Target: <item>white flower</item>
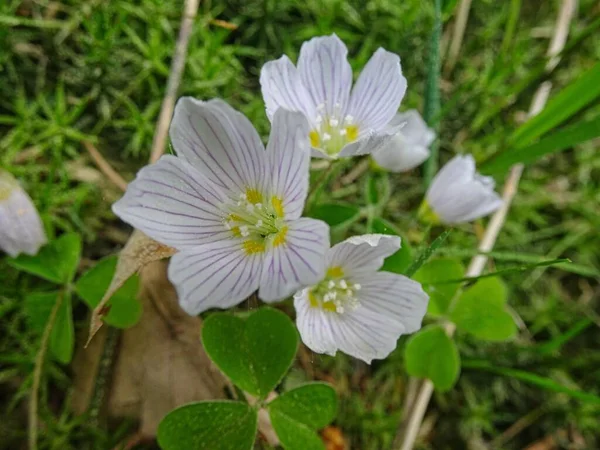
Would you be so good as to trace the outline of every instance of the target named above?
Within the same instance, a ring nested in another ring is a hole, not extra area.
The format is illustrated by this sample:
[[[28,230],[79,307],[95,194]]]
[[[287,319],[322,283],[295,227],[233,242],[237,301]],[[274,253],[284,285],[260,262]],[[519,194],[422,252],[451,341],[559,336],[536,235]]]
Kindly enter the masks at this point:
[[[483,176],[476,172],[474,158],[470,155],[458,155],[448,162],[435,176],[426,194],[425,201],[421,208],[420,214],[432,221],[453,224],[468,222],[487,215],[498,209],[502,204],[502,200],[494,190],[494,180],[490,177]]]
[[[23,253],[30,255],[34,255],[38,252],[39,248],[47,243],[47,239],[40,216],[27,193],[21,188],[16,180],[10,173],[0,170],[0,249],[13,257]]]
[[[393,120],[391,124],[398,124],[403,127],[388,143],[372,154],[372,157],[378,166],[384,169],[394,172],[403,172],[415,168],[421,164],[428,158],[430,153],[428,148],[435,138],[435,133],[427,125],[416,110],[410,110],[403,113],[398,113]]]
[[[297,325],[303,342],[313,351],[334,356],[338,350],[370,363],[372,359],[386,358],[395,348],[400,335],[414,332],[419,329],[427,308],[428,296],[422,289],[420,284],[404,276],[378,270],[384,262],[384,258],[396,252],[400,247],[400,237],[374,234],[353,237],[332,247],[327,254],[326,265],[327,269],[326,276],[318,284],[298,292],[293,299],[297,315]]]
[[[279,107],[304,113],[309,122],[311,129],[309,134],[314,156],[332,158],[370,153],[391,139],[399,128],[389,124],[396,113],[405,92],[407,83],[402,74],[399,57],[381,48],[377,50],[368,62],[352,89],[352,71],[347,59],[347,48],[336,35],[317,37],[303,43],[296,68],[285,54],[280,59],[266,63],[261,70],[260,81],[268,117],[272,118]]]
[[[229,308],[245,299],[258,289],[260,298],[268,302],[283,299],[303,287],[319,280],[324,273],[324,256],[329,245],[329,230],[325,222],[301,217],[308,188],[310,154],[307,136],[308,126],[302,114],[281,109],[276,113],[266,151],[256,131],[248,119],[220,99],[203,102],[188,97],[178,100],[169,133],[177,156],[163,156],[156,164],[143,168],[128,188],[124,197],[112,206],[119,217],[158,241],[179,250],[171,259],[168,272],[169,278],[177,289],[181,305],[189,314],[197,314],[212,307]]]

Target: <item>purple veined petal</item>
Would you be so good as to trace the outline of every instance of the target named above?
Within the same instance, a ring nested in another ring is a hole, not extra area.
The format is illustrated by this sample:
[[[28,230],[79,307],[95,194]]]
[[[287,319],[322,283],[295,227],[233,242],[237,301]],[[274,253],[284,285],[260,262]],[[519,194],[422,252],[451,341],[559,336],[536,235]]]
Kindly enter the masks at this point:
[[[286,55],[276,60],[267,62],[261,69],[260,79],[261,89],[266,108],[267,115],[271,121],[277,109],[281,108],[293,111],[298,111],[304,113],[308,120],[312,120],[316,117],[315,108],[316,106],[311,99],[304,85],[296,68]]]
[[[409,143],[402,133],[398,133],[392,138],[390,142],[382,147],[371,155],[373,159],[379,167],[392,172],[404,172],[412,169],[423,163],[429,156],[430,152],[428,148],[423,146]]]
[[[338,349],[332,330],[331,321],[335,317],[333,312],[326,311],[321,308],[311,306],[308,295],[310,289],[304,289],[294,294],[294,305],[296,312],[296,324],[304,344],[313,351],[317,353],[335,356]]]
[[[0,249],[14,258],[21,253],[35,255],[41,246],[46,244],[47,240],[41,219],[31,199],[9,172],[0,171]]]
[[[358,275],[351,278],[351,282],[360,284],[361,288],[357,293],[360,304],[359,308],[350,313],[358,316],[363,315],[365,311],[377,316],[390,318],[395,323],[402,325],[402,330],[398,329],[402,334],[415,332],[421,328],[423,318],[426,312],[429,298],[419,283],[402,275],[382,271],[375,273]],[[396,335],[395,340],[400,336]]]
[[[271,197],[271,203],[276,203],[280,206],[275,208],[279,216],[289,220],[295,220],[301,216],[308,191],[309,175],[310,149],[308,139],[308,124],[304,116],[300,113],[279,109],[274,116],[267,149],[269,171],[264,181],[264,191],[269,193]]]
[[[502,199],[494,190],[494,182],[492,178],[479,175],[476,171],[474,158],[470,155],[459,155],[450,160],[435,176],[426,195],[427,202],[443,223],[452,224],[468,222],[489,214],[501,207]]]
[[[353,236],[333,246],[327,254],[327,268],[336,267],[341,268],[344,278],[351,277],[359,274],[376,272],[383,264],[385,258],[393,254],[401,248],[400,237],[396,236],[380,234],[368,234],[364,235]]]
[[[322,221],[304,218],[293,221],[287,222],[283,231],[276,235],[271,246],[267,250],[260,281],[259,296],[264,302],[272,302],[284,299],[300,289],[315,284],[324,277],[325,265],[325,255],[329,247],[329,227]]]
[[[258,288],[264,255],[259,253],[248,254],[243,248],[242,240],[234,238],[205,244],[177,253],[171,258],[168,270],[168,277],[177,290],[180,305],[189,315],[196,315],[211,308],[227,309],[238,304],[251,295]]]
[[[397,55],[380,48],[373,55],[362,71],[352,91],[349,107],[347,113],[354,117],[357,124],[361,127],[379,130],[386,126],[393,118],[399,107],[406,90],[407,82],[401,72],[400,59]]]
[[[266,156],[263,145],[258,134],[248,119],[220,99],[204,102],[188,97],[182,97],[177,103],[170,129],[170,136],[177,155],[187,161],[229,196],[237,198],[248,190],[257,188],[265,177],[266,163]]]
[[[429,128],[417,110],[412,109],[397,114],[392,120],[389,125],[395,125],[399,124],[401,127],[400,131],[406,143],[412,145],[425,147],[429,147],[435,139],[435,132]]]
[[[343,117],[348,101],[352,84],[352,69],[347,60],[347,48],[337,35],[333,34],[330,36],[316,37],[304,43],[301,48],[298,63],[298,69],[300,77],[310,96],[314,105],[322,105],[324,115],[329,116]]]
[[[187,162],[172,155],[165,155],[156,163],[141,169],[134,181],[130,183],[124,196],[113,205],[113,212],[123,220],[159,242],[180,250],[228,237],[232,232],[227,231],[223,222],[224,214],[221,209],[227,198],[216,186]]]

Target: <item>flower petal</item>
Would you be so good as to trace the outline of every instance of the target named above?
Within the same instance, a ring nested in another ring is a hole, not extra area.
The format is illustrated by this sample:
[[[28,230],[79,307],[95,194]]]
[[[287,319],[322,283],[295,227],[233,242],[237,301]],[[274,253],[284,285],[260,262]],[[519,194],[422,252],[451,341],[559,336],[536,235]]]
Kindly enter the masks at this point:
[[[327,255],[327,267],[341,267],[344,277],[349,277],[364,273],[376,272],[383,264],[385,258],[395,253],[400,247],[400,237],[381,234],[367,234],[365,235],[353,236],[333,246],[329,251]]]
[[[47,243],[47,240],[41,219],[28,194],[21,188],[16,180],[7,172],[0,171],[0,248],[12,257],[16,257],[19,253],[25,253],[29,255],[35,255],[41,246]]]
[[[325,265],[325,255],[329,247],[329,227],[322,221],[304,218],[286,223],[287,229],[281,242],[277,245],[277,235],[271,247],[267,250],[260,283],[259,297],[266,302],[271,302],[284,299],[304,287],[315,284],[324,277]]]
[[[359,308],[349,313],[359,316],[367,311],[374,315],[391,319],[394,324],[398,324],[396,331],[402,334],[414,332],[421,328],[422,320],[426,312],[429,298],[419,283],[402,275],[382,271],[372,274],[362,274],[351,278],[351,282],[360,284],[361,288],[357,293],[360,304]]]
[[[492,178],[479,175],[475,169],[475,161],[471,155],[462,156],[458,155],[450,161],[436,174],[426,195],[427,202],[443,223],[451,224],[468,222],[487,215],[496,210],[502,205],[502,199],[494,190],[494,182]]]
[[[256,189],[265,176],[266,156],[260,137],[248,119],[220,99],[204,102],[188,97],[182,97],[177,103],[170,129],[170,136],[177,155],[185,159],[223,191],[236,198],[249,189]]]
[[[379,150],[389,143],[393,138],[396,133],[396,129],[392,129],[388,130],[386,129],[375,133],[373,130],[369,130],[361,136],[360,136],[358,140],[345,145],[338,155],[340,157],[346,157],[370,154]]]
[[[300,113],[279,109],[274,116],[269,141],[267,147],[267,152],[269,163],[269,171],[265,179],[265,190],[271,197],[271,201],[281,202],[282,216],[289,220],[295,220],[301,216],[308,191],[309,175],[310,149],[308,138],[308,124],[304,116]]]
[[[266,106],[266,112],[269,118],[272,119],[277,109],[282,108],[292,111],[299,111],[303,113],[311,120],[315,117],[315,107],[304,85],[296,68],[286,55],[277,60],[268,62],[261,68],[260,81],[263,98]]]
[[[392,120],[398,109],[406,90],[406,80],[402,74],[399,57],[395,54],[379,48],[371,58],[361,73],[352,91],[349,107],[347,113],[354,117],[359,126],[378,130],[383,128]]]
[[[339,113],[343,113],[347,106],[352,84],[352,70],[347,60],[347,49],[343,42],[333,33],[331,36],[316,37],[304,43],[301,48],[298,63],[298,69],[302,81],[308,92],[313,104],[317,106],[323,105],[325,113],[329,116],[334,114],[339,117]]]
[[[419,284],[403,276],[385,272],[373,273],[353,278],[351,282],[360,282],[362,287],[359,293],[360,305],[356,309],[341,314],[311,306],[308,296],[308,289],[299,293],[293,298],[297,316],[297,326],[304,343],[315,352],[334,355],[338,349],[345,353],[360,359],[370,364],[373,359],[384,359],[396,348],[398,338],[403,334],[413,332],[420,328],[423,317],[426,311],[428,298]]]
[[[401,126],[401,130],[400,131],[407,143],[420,146],[427,147],[435,140],[435,132],[429,128],[417,110],[413,109],[397,114],[390,123],[390,125],[397,124]]]
[[[427,147],[408,143],[405,137],[402,133],[398,133],[388,143],[372,154],[372,157],[378,166],[389,171],[396,172],[403,172],[415,168],[424,162],[428,158],[430,153]]]
[[[226,237],[230,235],[223,225],[223,213],[219,210],[226,200],[226,196],[204,176],[185,161],[172,155],[165,155],[155,164],[145,167],[139,171],[135,180],[130,183],[124,196],[111,207],[115,214],[123,220],[159,242],[180,250]]]
[[[244,251],[240,239],[230,239],[206,244],[177,253],[171,259],[168,270],[169,279],[177,289],[180,305],[189,315],[196,315],[211,308],[227,309],[236,305],[248,297],[258,288],[262,264],[263,255],[258,253],[248,254]]]

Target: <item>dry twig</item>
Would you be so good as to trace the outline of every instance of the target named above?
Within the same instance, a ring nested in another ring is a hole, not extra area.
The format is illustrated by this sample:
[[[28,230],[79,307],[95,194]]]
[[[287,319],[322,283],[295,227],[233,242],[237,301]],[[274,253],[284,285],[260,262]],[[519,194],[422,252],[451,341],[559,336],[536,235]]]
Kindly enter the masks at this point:
[[[199,0],[186,0],[184,6],[184,12],[170,72],[165,96],[163,100],[155,134],[153,140],[150,163],[156,162],[164,152],[166,144],[169,126],[173,112],[177,93],[185,65],[187,50],[199,4]]]
[[[126,190],[128,184],[118,172],[113,169],[113,168],[91,142],[87,141],[83,141],[83,144],[98,168],[109,180],[123,192]]]

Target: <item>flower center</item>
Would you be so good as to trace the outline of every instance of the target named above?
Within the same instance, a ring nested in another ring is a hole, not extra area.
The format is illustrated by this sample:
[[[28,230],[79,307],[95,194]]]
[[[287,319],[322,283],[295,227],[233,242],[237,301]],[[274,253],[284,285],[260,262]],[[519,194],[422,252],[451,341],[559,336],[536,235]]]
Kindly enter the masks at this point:
[[[229,213],[223,220],[224,227],[232,232],[233,236],[243,238],[243,249],[247,254],[264,253],[267,242],[276,247],[285,243],[288,229],[283,219],[284,213],[282,199],[276,196],[272,196],[270,201],[264,202],[262,193],[255,189],[247,189],[245,193],[241,194],[237,202],[232,202],[228,209]]]
[[[354,122],[354,117],[346,114],[343,118],[340,104],[336,103],[332,112],[327,112],[324,104],[317,105],[317,111],[318,115],[315,119],[316,127],[309,133],[311,144],[314,147],[323,149],[327,154],[332,155],[338,154],[346,144],[356,140],[359,132],[359,128]]]
[[[324,310],[342,314],[347,311],[352,311],[359,306],[359,301],[355,293],[362,288],[359,283],[351,283],[343,278],[343,271],[340,266],[335,266],[328,269],[325,279],[318,284],[310,289],[308,294],[309,302],[312,307],[322,308]]]

